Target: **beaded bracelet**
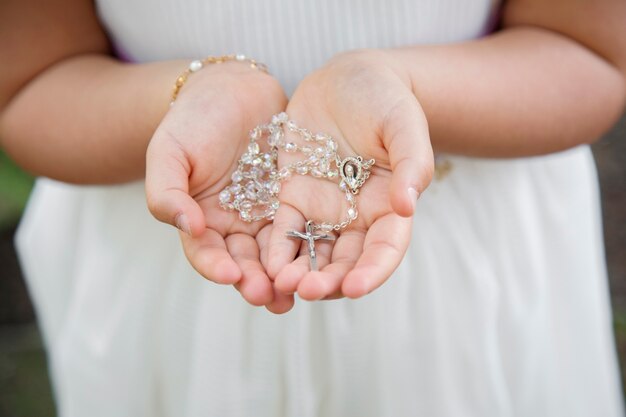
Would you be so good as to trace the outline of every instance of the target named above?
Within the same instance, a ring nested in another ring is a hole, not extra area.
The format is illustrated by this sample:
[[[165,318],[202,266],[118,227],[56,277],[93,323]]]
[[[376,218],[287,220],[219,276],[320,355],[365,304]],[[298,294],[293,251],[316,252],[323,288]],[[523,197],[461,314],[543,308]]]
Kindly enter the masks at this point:
[[[241,54],[235,54],[237,55],[210,56],[201,60],[195,60],[190,63],[188,68],[177,78],[173,87],[170,105],[173,105],[181,89],[184,85],[191,74],[201,70],[204,66],[212,64],[219,64],[230,61],[248,62],[251,68],[259,70],[266,73],[269,73],[266,65],[255,60],[247,57]]]

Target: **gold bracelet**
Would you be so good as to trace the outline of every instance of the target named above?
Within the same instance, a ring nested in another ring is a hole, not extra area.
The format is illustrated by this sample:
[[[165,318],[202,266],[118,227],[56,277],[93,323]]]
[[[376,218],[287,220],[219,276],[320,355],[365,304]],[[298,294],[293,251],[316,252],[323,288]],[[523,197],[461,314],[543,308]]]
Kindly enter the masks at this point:
[[[195,60],[190,63],[188,68],[177,78],[173,88],[170,105],[174,104],[181,89],[184,85],[191,74],[200,70],[205,66],[211,64],[219,64],[230,61],[234,61],[245,62],[249,64],[251,68],[259,70],[266,73],[269,73],[266,65],[255,60],[247,57],[241,54],[235,55],[211,56],[201,60]]]

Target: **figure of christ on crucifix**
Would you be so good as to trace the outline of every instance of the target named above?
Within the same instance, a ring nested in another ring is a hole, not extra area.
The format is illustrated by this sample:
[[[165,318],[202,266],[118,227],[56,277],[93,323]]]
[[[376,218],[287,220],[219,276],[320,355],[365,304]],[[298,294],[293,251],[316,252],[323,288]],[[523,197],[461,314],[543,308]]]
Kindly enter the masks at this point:
[[[297,231],[289,231],[285,233],[289,237],[301,239],[307,241],[308,245],[308,249],[310,260],[310,269],[313,271],[317,271],[318,269],[315,249],[314,244],[316,240],[328,240],[330,241],[335,240],[335,236],[331,234],[315,234],[313,228],[313,220],[307,220],[305,227],[305,233]]]

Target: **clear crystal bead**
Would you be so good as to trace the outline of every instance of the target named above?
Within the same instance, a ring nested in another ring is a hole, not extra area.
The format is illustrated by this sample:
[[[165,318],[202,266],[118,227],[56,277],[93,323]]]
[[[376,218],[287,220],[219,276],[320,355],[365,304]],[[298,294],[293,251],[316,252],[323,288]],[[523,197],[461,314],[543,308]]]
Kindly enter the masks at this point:
[[[308,171],[308,168],[305,166],[297,166],[296,169],[296,173],[300,174],[301,175],[306,175]]]
[[[233,183],[237,183],[243,180],[243,176],[240,171],[235,171],[231,176],[231,181],[232,179]]]
[[[250,212],[248,211],[240,211],[240,215],[241,219],[245,221],[249,221],[251,217]]]
[[[285,167],[280,170],[278,174],[280,179],[283,180],[289,179],[291,176],[291,171],[287,168]]]
[[[240,202],[245,199],[245,195],[242,193],[238,193],[235,197],[236,200]]]
[[[262,169],[259,167],[253,167],[250,171],[254,178],[258,179],[262,178],[264,173]]]
[[[309,155],[313,153],[313,147],[312,149],[309,145],[301,147],[301,152],[306,155]]]
[[[258,158],[254,158],[251,163],[252,163],[253,166],[258,166],[262,163],[262,159],[257,157]]]
[[[314,152],[317,157],[323,157],[326,153],[325,149],[321,147],[317,147]]]
[[[274,130],[268,139],[268,144],[273,147],[278,146],[281,142],[283,134],[281,130]]]
[[[273,193],[275,195],[279,193],[281,189],[281,183],[276,181],[273,181],[269,183],[269,187],[268,188],[272,194]]]
[[[288,152],[294,152],[297,150],[297,146],[295,143],[291,142],[285,144],[285,151]]]
[[[264,204],[265,204],[269,201],[270,195],[267,191],[260,189],[256,195],[256,199],[259,203]]]
[[[342,180],[339,185],[340,189],[343,191],[347,191],[348,189],[348,187],[346,183]]]
[[[253,205],[250,201],[246,200],[243,200],[239,205],[240,209],[245,211],[249,211],[252,209]]]
[[[335,152],[337,151],[337,144],[334,140],[330,139],[327,141],[327,145],[326,145],[328,149],[329,150],[334,153]]]
[[[333,225],[329,223],[325,222],[319,226],[319,230],[323,232],[331,232],[333,229]]]
[[[355,201],[355,197],[352,193],[348,192],[345,195],[347,201],[351,203]]]
[[[240,184],[233,184],[229,189],[230,193],[235,194],[239,193],[240,192],[242,188]]]
[[[241,162],[242,162],[245,164],[249,164],[252,162],[253,156],[248,153],[244,153],[241,158]]]
[[[257,198],[257,196],[255,192],[251,190],[247,190],[245,194],[245,197],[250,200],[256,200]]]
[[[347,213],[349,218],[352,220],[356,219],[358,212],[355,208],[352,207],[348,209]]]
[[[231,197],[231,195],[229,191],[228,190],[224,190],[219,193],[219,199],[220,203],[224,204],[229,202]]]
[[[260,149],[259,144],[255,142],[248,144],[248,152],[251,154],[255,155],[259,153]]]
[[[323,176],[323,174],[318,168],[315,168],[311,169],[311,175],[314,177],[319,178]]]
[[[276,199],[270,203],[270,207],[274,210],[277,210],[279,208],[280,204],[278,200]]]
[[[242,61],[246,60],[246,56],[243,54],[237,54],[235,57],[236,60],[238,61]]]
[[[270,171],[272,169],[273,165],[271,161],[267,161],[267,160],[263,162],[262,167],[265,171]]]

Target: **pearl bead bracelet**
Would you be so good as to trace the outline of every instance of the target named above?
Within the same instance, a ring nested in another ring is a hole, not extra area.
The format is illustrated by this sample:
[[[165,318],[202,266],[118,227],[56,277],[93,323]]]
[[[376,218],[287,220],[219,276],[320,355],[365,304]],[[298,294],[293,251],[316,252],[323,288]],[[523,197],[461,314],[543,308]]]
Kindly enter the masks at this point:
[[[174,84],[171,99],[170,105],[174,104],[181,89],[184,85],[191,74],[197,72],[206,66],[212,64],[220,64],[226,62],[233,61],[244,62],[249,64],[251,68],[259,70],[266,73],[269,73],[266,65],[255,60],[247,57],[241,54],[237,54],[235,55],[210,56],[201,60],[195,60],[190,63],[188,68],[184,72],[179,75]]]

